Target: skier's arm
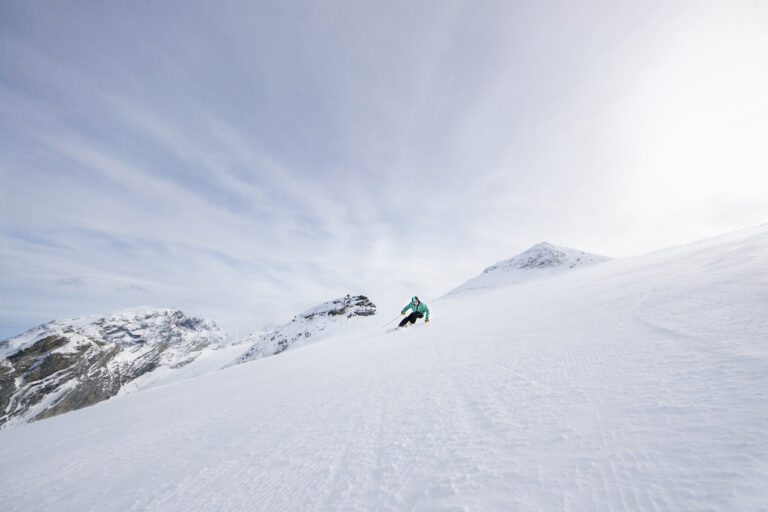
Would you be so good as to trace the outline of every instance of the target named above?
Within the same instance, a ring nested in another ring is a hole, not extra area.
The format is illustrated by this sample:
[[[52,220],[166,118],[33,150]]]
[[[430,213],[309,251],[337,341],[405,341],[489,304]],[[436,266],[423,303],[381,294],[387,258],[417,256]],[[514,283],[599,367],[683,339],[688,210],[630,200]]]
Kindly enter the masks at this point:
[[[407,306],[402,309],[401,314],[403,314],[414,305],[411,303],[410,302]]]
[[[426,320],[428,320],[430,316],[430,312],[428,307],[425,303],[424,305],[426,316]]]

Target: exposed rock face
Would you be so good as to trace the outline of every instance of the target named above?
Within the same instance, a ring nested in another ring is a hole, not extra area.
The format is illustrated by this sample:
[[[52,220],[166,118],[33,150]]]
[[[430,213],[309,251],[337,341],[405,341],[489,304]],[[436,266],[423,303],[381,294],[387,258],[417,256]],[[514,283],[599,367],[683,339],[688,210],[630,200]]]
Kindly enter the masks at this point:
[[[114,314],[109,317],[95,317],[49,322],[11,339],[0,341],[0,418],[0,425],[38,420],[94,404],[113,396],[128,382],[161,366],[177,368],[194,360],[206,346],[223,343],[225,335],[213,322],[185,316],[182,312],[169,310],[144,310]]]
[[[331,332],[336,332],[345,325],[347,320],[375,315],[376,307],[366,296],[360,295],[353,296],[349,295],[344,297],[323,303],[296,316],[288,323],[270,330],[265,333],[251,334],[246,341],[252,344],[248,351],[235,361],[235,364],[241,363],[281,353],[291,347],[318,340]]]
[[[365,296],[361,295],[353,296],[347,295],[345,297],[326,302],[319,305],[298,315],[295,319],[304,319],[309,320],[317,316],[326,316],[330,317],[337,316],[343,316],[350,318],[357,316],[370,316],[375,314],[376,310],[376,306]]]

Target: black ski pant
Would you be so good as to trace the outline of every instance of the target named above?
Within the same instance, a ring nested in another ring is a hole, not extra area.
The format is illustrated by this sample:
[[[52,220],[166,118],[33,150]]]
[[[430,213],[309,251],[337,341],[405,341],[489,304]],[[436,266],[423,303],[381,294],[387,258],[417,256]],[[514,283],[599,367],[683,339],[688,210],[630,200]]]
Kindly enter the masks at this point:
[[[412,312],[411,314],[406,317],[400,322],[399,327],[403,327],[409,322],[413,325],[419,317],[420,318],[424,317],[424,314],[420,312]]]

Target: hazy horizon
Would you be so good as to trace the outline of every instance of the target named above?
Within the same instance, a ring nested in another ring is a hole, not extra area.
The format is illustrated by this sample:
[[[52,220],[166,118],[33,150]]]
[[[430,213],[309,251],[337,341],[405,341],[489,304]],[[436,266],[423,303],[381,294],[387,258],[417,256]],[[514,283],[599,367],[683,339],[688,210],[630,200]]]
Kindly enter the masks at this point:
[[[401,307],[414,294],[432,300],[496,263],[543,241],[616,258],[629,257],[768,222],[768,148],[764,141],[768,126],[768,5],[747,1],[648,3],[621,6],[611,2],[389,2],[370,6],[353,2],[142,2],[95,4],[44,2],[0,3],[0,338],[12,336],[45,321],[147,305],[172,308],[215,320],[232,334],[286,321],[309,306],[350,293],[366,293],[384,310]]]

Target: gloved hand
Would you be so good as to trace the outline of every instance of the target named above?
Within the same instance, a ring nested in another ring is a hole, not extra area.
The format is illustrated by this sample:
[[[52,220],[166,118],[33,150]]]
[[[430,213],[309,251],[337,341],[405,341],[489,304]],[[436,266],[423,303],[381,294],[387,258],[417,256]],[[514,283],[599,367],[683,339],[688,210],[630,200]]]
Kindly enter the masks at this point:
[[[402,310],[401,315],[405,315],[405,312],[403,311]]]
[[[427,324],[429,322],[429,318],[426,318],[425,321]]]

